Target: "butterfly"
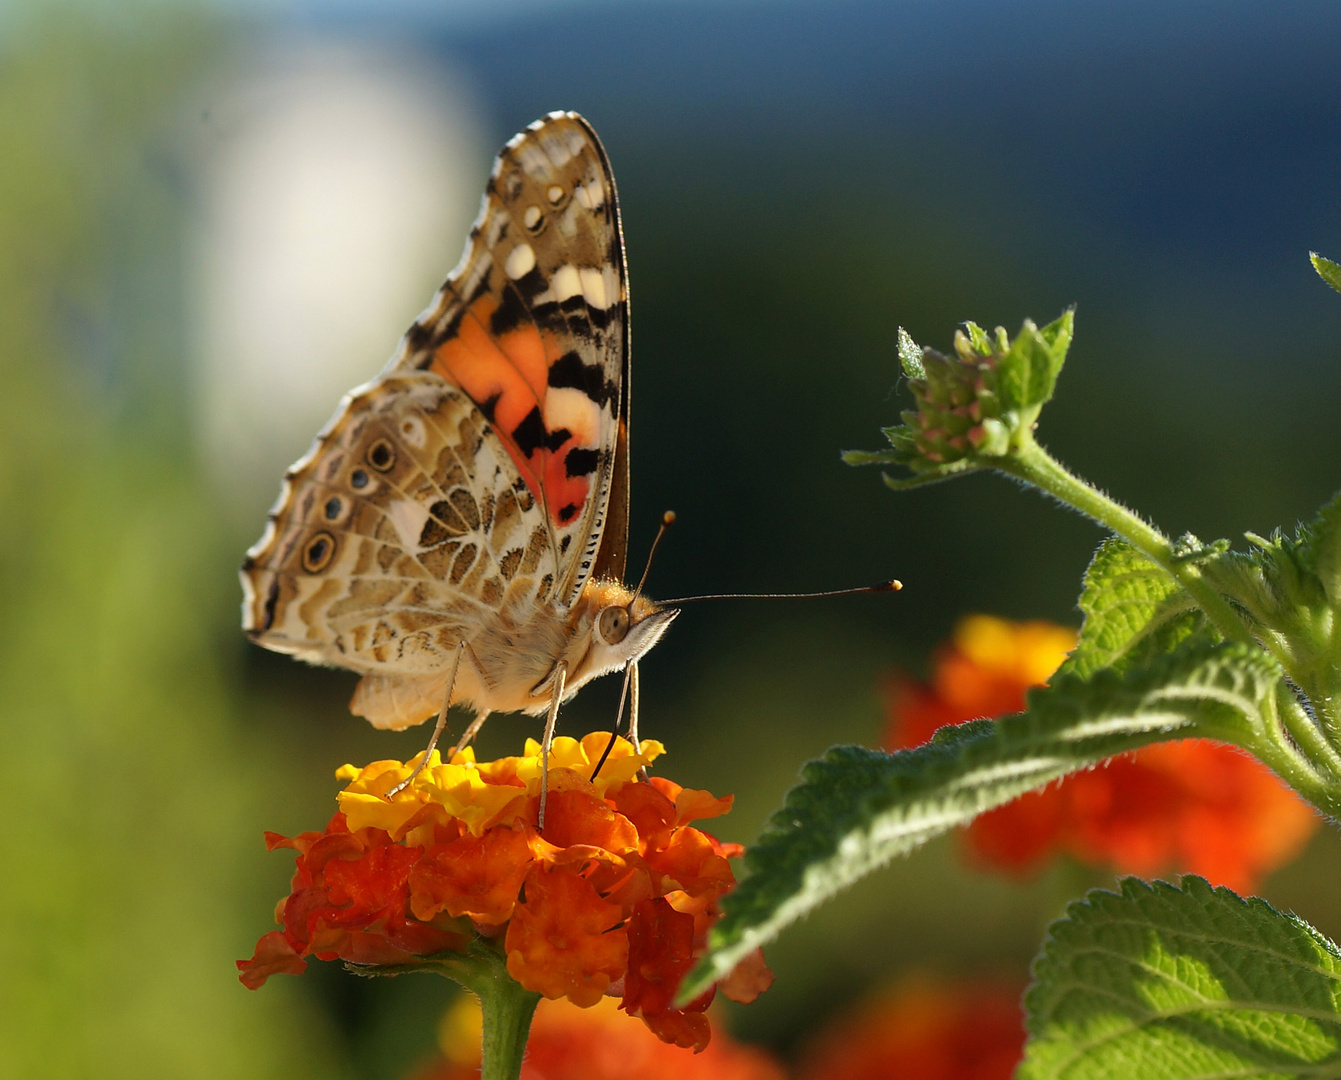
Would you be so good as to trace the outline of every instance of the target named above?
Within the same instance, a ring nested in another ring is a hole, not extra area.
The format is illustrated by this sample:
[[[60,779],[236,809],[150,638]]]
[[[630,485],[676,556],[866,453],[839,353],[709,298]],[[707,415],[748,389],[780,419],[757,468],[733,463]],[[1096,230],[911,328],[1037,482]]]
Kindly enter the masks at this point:
[[[260,646],[361,673],[350,708],[379,728],[401,729],[438,715],[435,743],[451,704],[467,705],[476,715],[458,746],[467,745],[491,711],[545,715],[547,751],[560,704],[597,676],[621,670],[632,680],[631,727],[636,740],[637,664],[677,615],[624,586],[629,514],[629,352],[627,274],[617,197],[608,158],[592,127],[576,113],[554,112],[511,139],[497,157],[462,258],[377,378],[348,392],[308,452],[286,472],[264,534],[247,553],[241,572],[243,629]]]

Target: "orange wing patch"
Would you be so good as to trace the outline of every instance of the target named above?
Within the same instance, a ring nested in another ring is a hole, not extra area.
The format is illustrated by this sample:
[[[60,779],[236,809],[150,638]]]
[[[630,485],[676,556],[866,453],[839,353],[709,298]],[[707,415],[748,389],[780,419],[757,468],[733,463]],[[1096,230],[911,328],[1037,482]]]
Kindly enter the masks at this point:
[[[580,514],[589,495],[600,442],[600,417],[597,405],[578,389],[548,387],[550,368],[561,352],[561,344],[554,334],[541,331],[534,323],[524,322],[495,338],[487,328],[499,306],[496,296],[487,293],[477,298],[464,312],[457,333],[437,347],[430,368],[466,392],[492,424],[533,494],[543,503],[555,525],[566,526]]]

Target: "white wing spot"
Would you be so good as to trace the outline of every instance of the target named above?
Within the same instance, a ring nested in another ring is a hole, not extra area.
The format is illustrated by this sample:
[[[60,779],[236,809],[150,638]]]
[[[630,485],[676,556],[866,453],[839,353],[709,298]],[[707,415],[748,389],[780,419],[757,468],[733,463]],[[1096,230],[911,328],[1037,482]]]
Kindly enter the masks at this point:
[[[482,232],[486,247],[494,247],[498,244],[509,221],[506,211],[500,210],[493,213],[483,227]]]
[[[546,395],[543,416],[546,428],[552,432],[566,427],[573,435],[576,446],[595,447],[599,445],[601,412],[599,406],[582,390],[569,387],[550,387]]]
[[[426,431],[424,423],[419,417],[407,416],[402,419],[400,427],[400,433],[403,440],[416,449],[423,449],[426,443]]]
[[[259,629],[258,625],[253,621],[253,612],[257,599],[257,595],[251,584],[250,573],[244,571],[240,576],[241,583],[244,594],[242,604],[242,623],[244,631],[250,631]]]
[[[564,195],[564,190],[562,186],[555,184],[547,188],[547,197],[552,204],[556,204],[562,200]]]
[[[574,190],[574,196],[579,205],[590,211],[596,211],[604,205],[604,189],[598,178],[585,185],[577,185]]]
[[[276,520],[268,518],[261,538],[247,550],[246,557],[250,560],[258,560],[262,554],[274,541],[277,534]],[[289,485],[285,483],[280,502],[286,502]]]
[[[577,268],[570,264],[563,264],[555,271],[550,281],[550,290],[554,301],[560,302],[583,293],[583,285]]]
[[[542,149],[551,160],[555,168],[562,168],[572,158],[573,153],[563,140],[551,133],[545,132],[538,137]]]
[[[541,219],[542,212],[538,206],[528,206],[524,212],[523,217],[524,225],[529,229],[534,229]]]
[[[587,138],[580,129],[574,128],[566,132],[566,140],[571,154],[575,157],[580,155],[586,150],[587,144]],[[558,134],[562,138],[565,134],[561,129]]]
[[[532,270],[536,264],[535,253],[529,244],[522,243],[514,247],[507,257],[504,268],[508,277],[514,280],[520,279]]]
[[[536,179],[540,179],[552,174],[553,167],[549,158],[538,145],[528,140],[524,140],[515,149],[517,160],[526,173]]]
[[[579,272],[583,295],[591,306],[603,310],[610,306],[611,298],[602,269],[598,268],[582,268]]]
[[[398,533],[401,549],[407,552],[418,554],[421,550],[419,540],[429,516],[428,509],[412,499],[397,499],[387,504],[385,512]]]

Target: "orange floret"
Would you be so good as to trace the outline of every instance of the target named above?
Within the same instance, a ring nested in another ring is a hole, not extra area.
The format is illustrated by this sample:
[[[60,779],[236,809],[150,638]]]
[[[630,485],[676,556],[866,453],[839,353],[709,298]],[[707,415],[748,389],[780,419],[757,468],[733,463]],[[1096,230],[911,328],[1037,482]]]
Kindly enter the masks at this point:
[[[1005,984],[944,983],[925,979],[910,979],[892,990],[844,1013],[813,1043],[797,1074],[800,1080],[888,1080],[899,1076],[924,1080],[1010,1080],[1022,1056],[1025,1039],[1019,987]]]
[[[505,947],[509,974],[522,985],[549,998],[565,997],[583,1008],[596,1004],[613,981],[623,976],[628,960],[627,934],[617,929],[625,918],[620,906],[606,902],[589,882],[570,870],[536,867],[526,876],[526,900],[518,904],[507,928]]]

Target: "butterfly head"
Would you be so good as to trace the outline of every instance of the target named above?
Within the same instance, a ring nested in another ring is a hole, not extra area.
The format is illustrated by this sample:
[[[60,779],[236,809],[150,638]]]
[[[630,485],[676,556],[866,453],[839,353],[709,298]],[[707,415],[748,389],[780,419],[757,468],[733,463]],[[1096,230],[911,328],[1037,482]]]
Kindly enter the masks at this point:
[[[590,622],[590,646],[581,663],[582,671],[588,678],[623,668],[628,664],[639,659],[652,648],[679,613],[678,609],[663,607],[615,582],[603,581],[589,584],[584,591],[585,613]]]

